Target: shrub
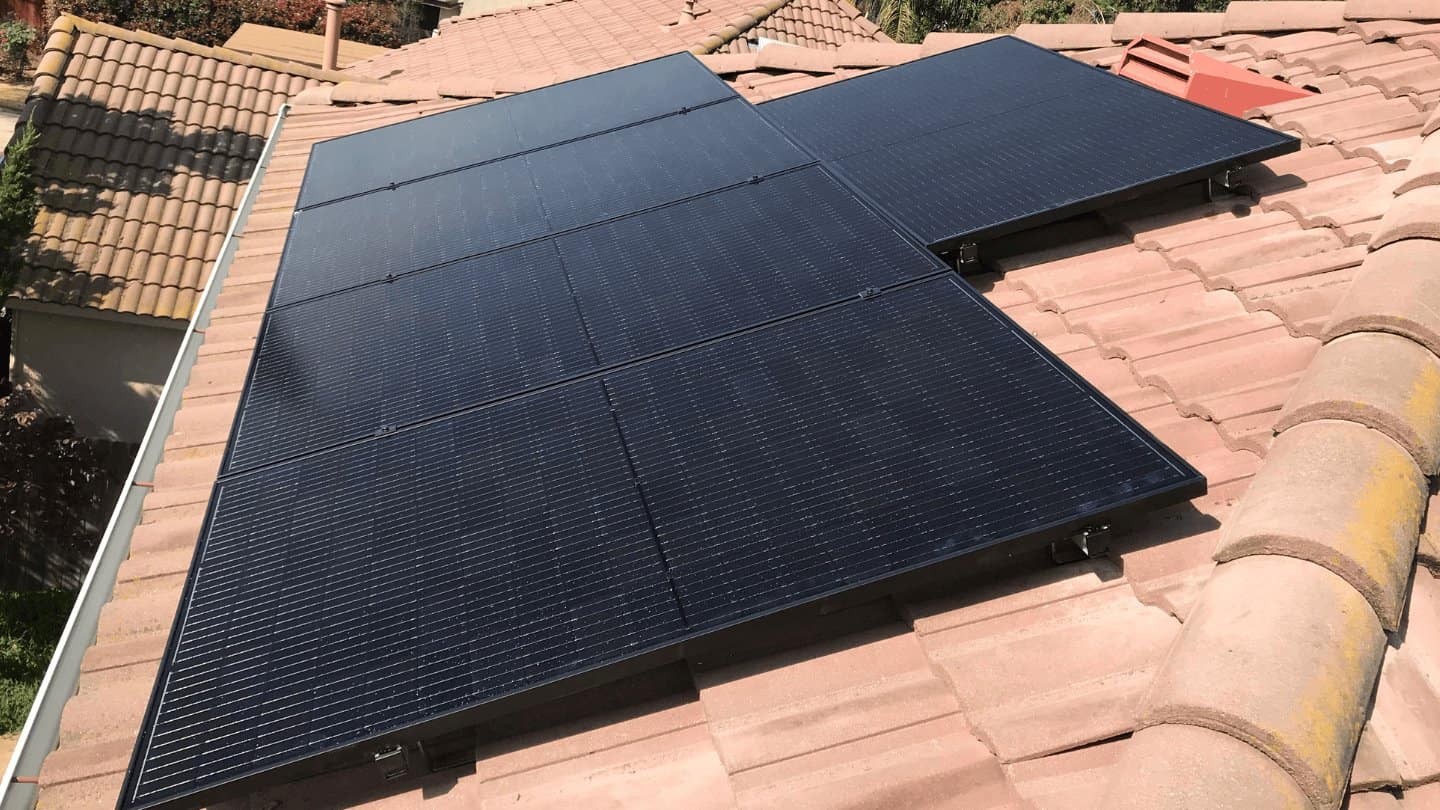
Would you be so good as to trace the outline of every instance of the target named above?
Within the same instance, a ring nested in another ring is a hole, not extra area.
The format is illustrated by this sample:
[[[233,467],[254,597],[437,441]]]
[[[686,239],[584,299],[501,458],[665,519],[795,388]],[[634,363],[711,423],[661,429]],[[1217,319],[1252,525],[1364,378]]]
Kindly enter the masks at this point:
[[[25,23],[17,20],[7,20],[0,23],[0,50],[6,63],[17,75],[23,73],[29,48],[38,36],[37,30]]]
[[[22,268],[22,252],[24,243],[29,237],[39,210],[39,201],[34,179],[32,151],[39,135],[33,125],[26,123],[23,131],[10,143],[0,164],[0,304],[8,297]]]

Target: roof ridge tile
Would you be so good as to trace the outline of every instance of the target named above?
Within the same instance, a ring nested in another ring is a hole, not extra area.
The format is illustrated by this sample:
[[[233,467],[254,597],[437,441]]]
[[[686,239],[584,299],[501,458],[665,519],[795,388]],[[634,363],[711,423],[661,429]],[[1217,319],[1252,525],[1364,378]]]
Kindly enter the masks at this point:
[[[1411,567],[1410,563],[1425,502],[1426,484],[1422,473],[1405,449],[1377,431],[1360,429],[1352,423],[1321,415],[1283,430],[1273,443],[1263,466],[1229,520],[1214,559],[1222,563],[1254,555],[1281,555],[1306,560],[1329,569],[1365,596],[1385,629],[1393,631],[1399,626]]]
[[[1385,634],[1368,602],[1344,580],[1322,566],[1286,556],[1257,555],[1218,565],[1139,710],[1141,725],[1188,724],[1213,729],[1255,747],[1283,768],[1315,807],[1334,810],[1341,805],[1368,702],[1385,648]],[[1156,776],[1156,788],[1190,797],[1195,807],[1214,806],[1207,798],[1225,786],[1211,773],[1172,772]],[[1139,759],[1158,755],[1149,744],[1130,745],[1122,759]],[[1112,794],[1122,795],[1137,786],[1121,782],[1111,785]],[[1283,806],[1283,783],[1266,807]],[[1135,767],[1121,766],[1120,778]]]

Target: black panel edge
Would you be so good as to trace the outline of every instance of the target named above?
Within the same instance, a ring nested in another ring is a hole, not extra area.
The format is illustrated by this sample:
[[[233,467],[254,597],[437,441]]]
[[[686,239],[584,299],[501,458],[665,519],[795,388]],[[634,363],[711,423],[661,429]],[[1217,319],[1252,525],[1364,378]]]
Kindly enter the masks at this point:
[[[565,85],[667,59],[685,56],[714,79],[728,94],[694,106],[681,108],[624,124],[527,149],[487,160],[466,164],[397,182],[394,186],[416,182],[476,167],[583,139],[612,132],[674,115],[680,112],[698,109],[742,97],[716,73],[701,63],[694,54],[684,51],[665,55],[577,77],[535,89],[542,90]],[[300,201],[304,198],[304,179],[297,197],[296,211],[307,210],[369,194],[392,187],[386,185],[300,205]],[[321,140],[312,144],[307,155],[307,166],[314,157],[316,148],[322,145],[402,125],[414,123],[416,119],[408,119]],[[470,104],[463,104],[434,114],[439,115],[460,110],[478,104],[500,101],[522,93],[516,93],[511,95],[486,99],[472,99]]]
[[[1103,209],[1157,192],[1173,189],[1193,182],[1207,179],[1228,168],[1242,167],[1299,151],[1302,146],[1300,139],[1287,136],[1290,140],[1234,158],[1203,164],[1192,169],[1112,192],[1081,199],[1057,208],[1048,209],[1042,213],[1015,219],[975,231],[953,235],[930,244],[930,249],[938,253],[947,252],[968,243],[979,243],[1022,231],[1044,226],[1081,214]]]

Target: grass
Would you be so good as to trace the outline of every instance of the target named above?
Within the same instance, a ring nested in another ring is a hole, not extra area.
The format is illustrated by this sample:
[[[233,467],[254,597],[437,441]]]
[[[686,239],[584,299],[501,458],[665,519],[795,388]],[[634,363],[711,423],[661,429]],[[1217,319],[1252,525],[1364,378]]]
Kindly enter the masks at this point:
[[[0,591],[0,735],[15,733],[23,726],[32,701],[63,629],[75,596],[71,591],[45,591],[21,592]]]

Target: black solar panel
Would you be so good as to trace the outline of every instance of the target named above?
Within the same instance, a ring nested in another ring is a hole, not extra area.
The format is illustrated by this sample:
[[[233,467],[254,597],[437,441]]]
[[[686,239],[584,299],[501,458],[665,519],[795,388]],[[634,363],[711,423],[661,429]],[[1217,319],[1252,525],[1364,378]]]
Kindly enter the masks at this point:
[[[735,184],[812,162],[742,100],[735,99],[515,157],[296,212],[272,301],[278,305],[412,271]]]
[[[1195,476],[1134,431],[985,307],[952,274],[621,371],[606,379],[652,520],[692,631],[730,622],[1068,522],[1192,481]]]
[[[307,301],[274,311],[266,321],[225,469],[235,471],[320,449],[574,376],[596,366],[553,243],[542,241],[445,266],[434,270]]]
[[[811,167],[566,234],[556,240],[597,354],[605,366],[734,331],[853,296],[869,287],[881,287],[944,269],[934,257],[911,245],[875,214],[860,204],[821,168]]]
[[[490,161],[648,119],[734,97],[733,90],[708,69],[686,54],[675,54],[644,63],[642,71],[633,68],[611,71],[399,124],[378,128],[319,143],[312,149],[311,170],[306,172],[298,204],[306,207],[439,173]]]
[[[784,132],[831,166],[933,249],[940,250],[1073,215],[1146,191],[1208,177],[1221,169],[1298,150],[1296,138],[1179,99],[1007,36],[768,102],[760,107]]]
[[[608,661],[680,635],[684,626],[600,386],[592,380],[221,482],[217,487],[163,671],[124,805],[154,804],[415,723]]]
[[[1205,482],[895,227],[895,214],[860,199],[741,100],[727,100],[413,183],[320,205],[296,215],[232,438],[124,788],[121,807],[195,806],[237,795],[260,783],[354,762],[679,656],[725,627],[758,626],[768,614],[858,587],[876,595],[913,585],[978,550],[1003,543],[1042,543],[1131,509],[1167,504],[1203,492]],[[670,70],[664,59],[634,70]]]

